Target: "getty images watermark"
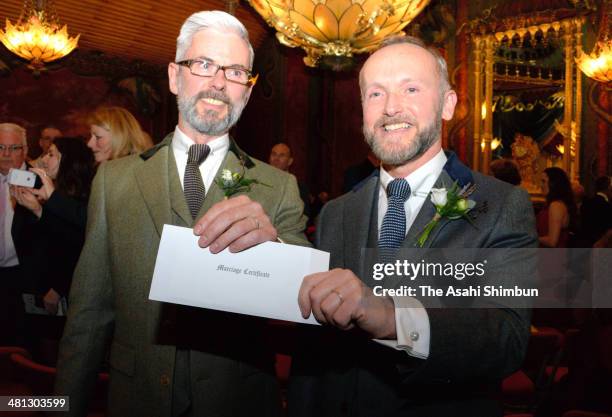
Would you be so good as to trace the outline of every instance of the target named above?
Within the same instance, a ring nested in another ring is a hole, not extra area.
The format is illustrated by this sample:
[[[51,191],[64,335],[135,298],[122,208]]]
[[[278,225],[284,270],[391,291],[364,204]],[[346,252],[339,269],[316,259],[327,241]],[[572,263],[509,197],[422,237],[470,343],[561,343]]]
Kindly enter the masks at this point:
[[[416,298],[428,307],[480,308],[505,306],[518,308],[533,307],[539,308],[590,307],[612,308],[612,249],[506,249],[399,249],[390,260],[388,253],[382,255],[375,249],[364,249],[363,263],[364,279],[374,295],[395,297],[395,302],[401,304],[401,297],[407,297],[406,308],[414,304],[407,298]]]

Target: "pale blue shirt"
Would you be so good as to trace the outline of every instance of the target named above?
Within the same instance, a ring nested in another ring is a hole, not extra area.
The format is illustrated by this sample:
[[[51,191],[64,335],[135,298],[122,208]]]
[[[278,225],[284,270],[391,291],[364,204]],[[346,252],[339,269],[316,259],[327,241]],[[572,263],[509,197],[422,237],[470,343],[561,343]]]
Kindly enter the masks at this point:
[[[0,225],[1,233],[0,238],[4,239],[5,251],[4,257],[0,259],[0,267],[10,267],[19,265],[19,262],[12,236],[12,226],[14,215],[14,209],[9,190],[9,185],[7,179],[8,175],[6,176],[0,173],[0,186],[6,187],[6,197],[5,201],[0,201],[0,209],[6,210],[5,215],[4,224]],[[24,170],[28,169],[24,161],[20,169]]]
[[[399,350],[404,350],[412,356],[425,359],[429,356],[430,344],[430,325],[427,311],[417,299],[412,297],[392,297],[396,306],[395,313],[397,340],[376,340],[378,342]],[[427,201],[430,192],[441,173],[447,160],[445,153],[441,150],[434,157],[405,178],[410,186],[411,194],[405,204],[406,220],[406,233],[410,229],[420,210]],[[378,204],[378,230],[381,230],[382,222],[388,206],[386,187],[394,178],[381,167],[380,172],[380,182]]]

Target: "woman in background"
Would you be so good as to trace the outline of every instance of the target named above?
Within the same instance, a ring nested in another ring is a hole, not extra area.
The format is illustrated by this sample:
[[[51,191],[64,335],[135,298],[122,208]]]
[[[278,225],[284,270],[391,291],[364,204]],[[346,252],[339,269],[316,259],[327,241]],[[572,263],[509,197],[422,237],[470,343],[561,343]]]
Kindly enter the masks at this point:
[[[568,247],[571,227],[574,223],[576,212],[576,208],[572,191],[571,184],[566,174],[562,169],[555,167],[545,169],[542,179],[542,186],[543,192],[546,196],[547,205],[538,213],[537,220],[537,226],[540,245],[543,247],[559,248]]]
[[[89,120],[91,136],[86,145],[92,150],[97,164],[110,160],[133,154],[139,153],[151,147],[152,143],[150,137],[143,132],[139,124],[132,114],[124,108],[118,107],[100,107],[90,115]]]
[[[60,299],[68,294],[73,272],[79,257],[84,241],[88,201],[91,184],[95,170],[93,154],[85,144],[83,138],[62,137],[57,139],[41,159],[42,168],[31,168],[41,179],[43,184],[40,189],[16,187],[14,194],[18,203],[32,212],[39,220],[29,226],[35,240],[22,241],[17,238],[16,245],[17,253],[32,245],[41,245],[45,249],[36,253],[45,253],[45,259],[37,260],[45,267],[37,278],[39,293],[43,295],[44,307],[51,314],[56,314]]]

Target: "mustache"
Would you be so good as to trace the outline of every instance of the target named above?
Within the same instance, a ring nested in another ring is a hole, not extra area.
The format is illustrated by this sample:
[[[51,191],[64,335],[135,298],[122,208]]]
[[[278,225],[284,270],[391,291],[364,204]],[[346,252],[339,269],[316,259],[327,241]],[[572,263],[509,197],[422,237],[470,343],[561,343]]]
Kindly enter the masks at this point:
[[[195,101],[203,99],[210,98],[224,102],[225,104],[229,104],[230,100],[228,96],[224,93],[220,91],[217,91],[209,90],[207,91],[203,91],[198,93],[194,98]]]
[[[374,128],[382,128],[384,125],[402,123],[408,123],[412,125],[416,125],[416,121],[414,118],[407,115],[402,115],[400,116],[396,116],[392,117],[382,116],[375,124]]]

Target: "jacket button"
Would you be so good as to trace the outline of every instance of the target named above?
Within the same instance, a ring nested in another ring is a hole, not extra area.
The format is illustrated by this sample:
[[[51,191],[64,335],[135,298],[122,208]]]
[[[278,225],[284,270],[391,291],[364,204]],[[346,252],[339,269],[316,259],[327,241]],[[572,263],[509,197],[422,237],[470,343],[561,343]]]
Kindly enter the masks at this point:
[[[170,384],[170,379],[167,375],[163,374],[162,374],[160,378],[160,381],[161,385],[166,386]]]

